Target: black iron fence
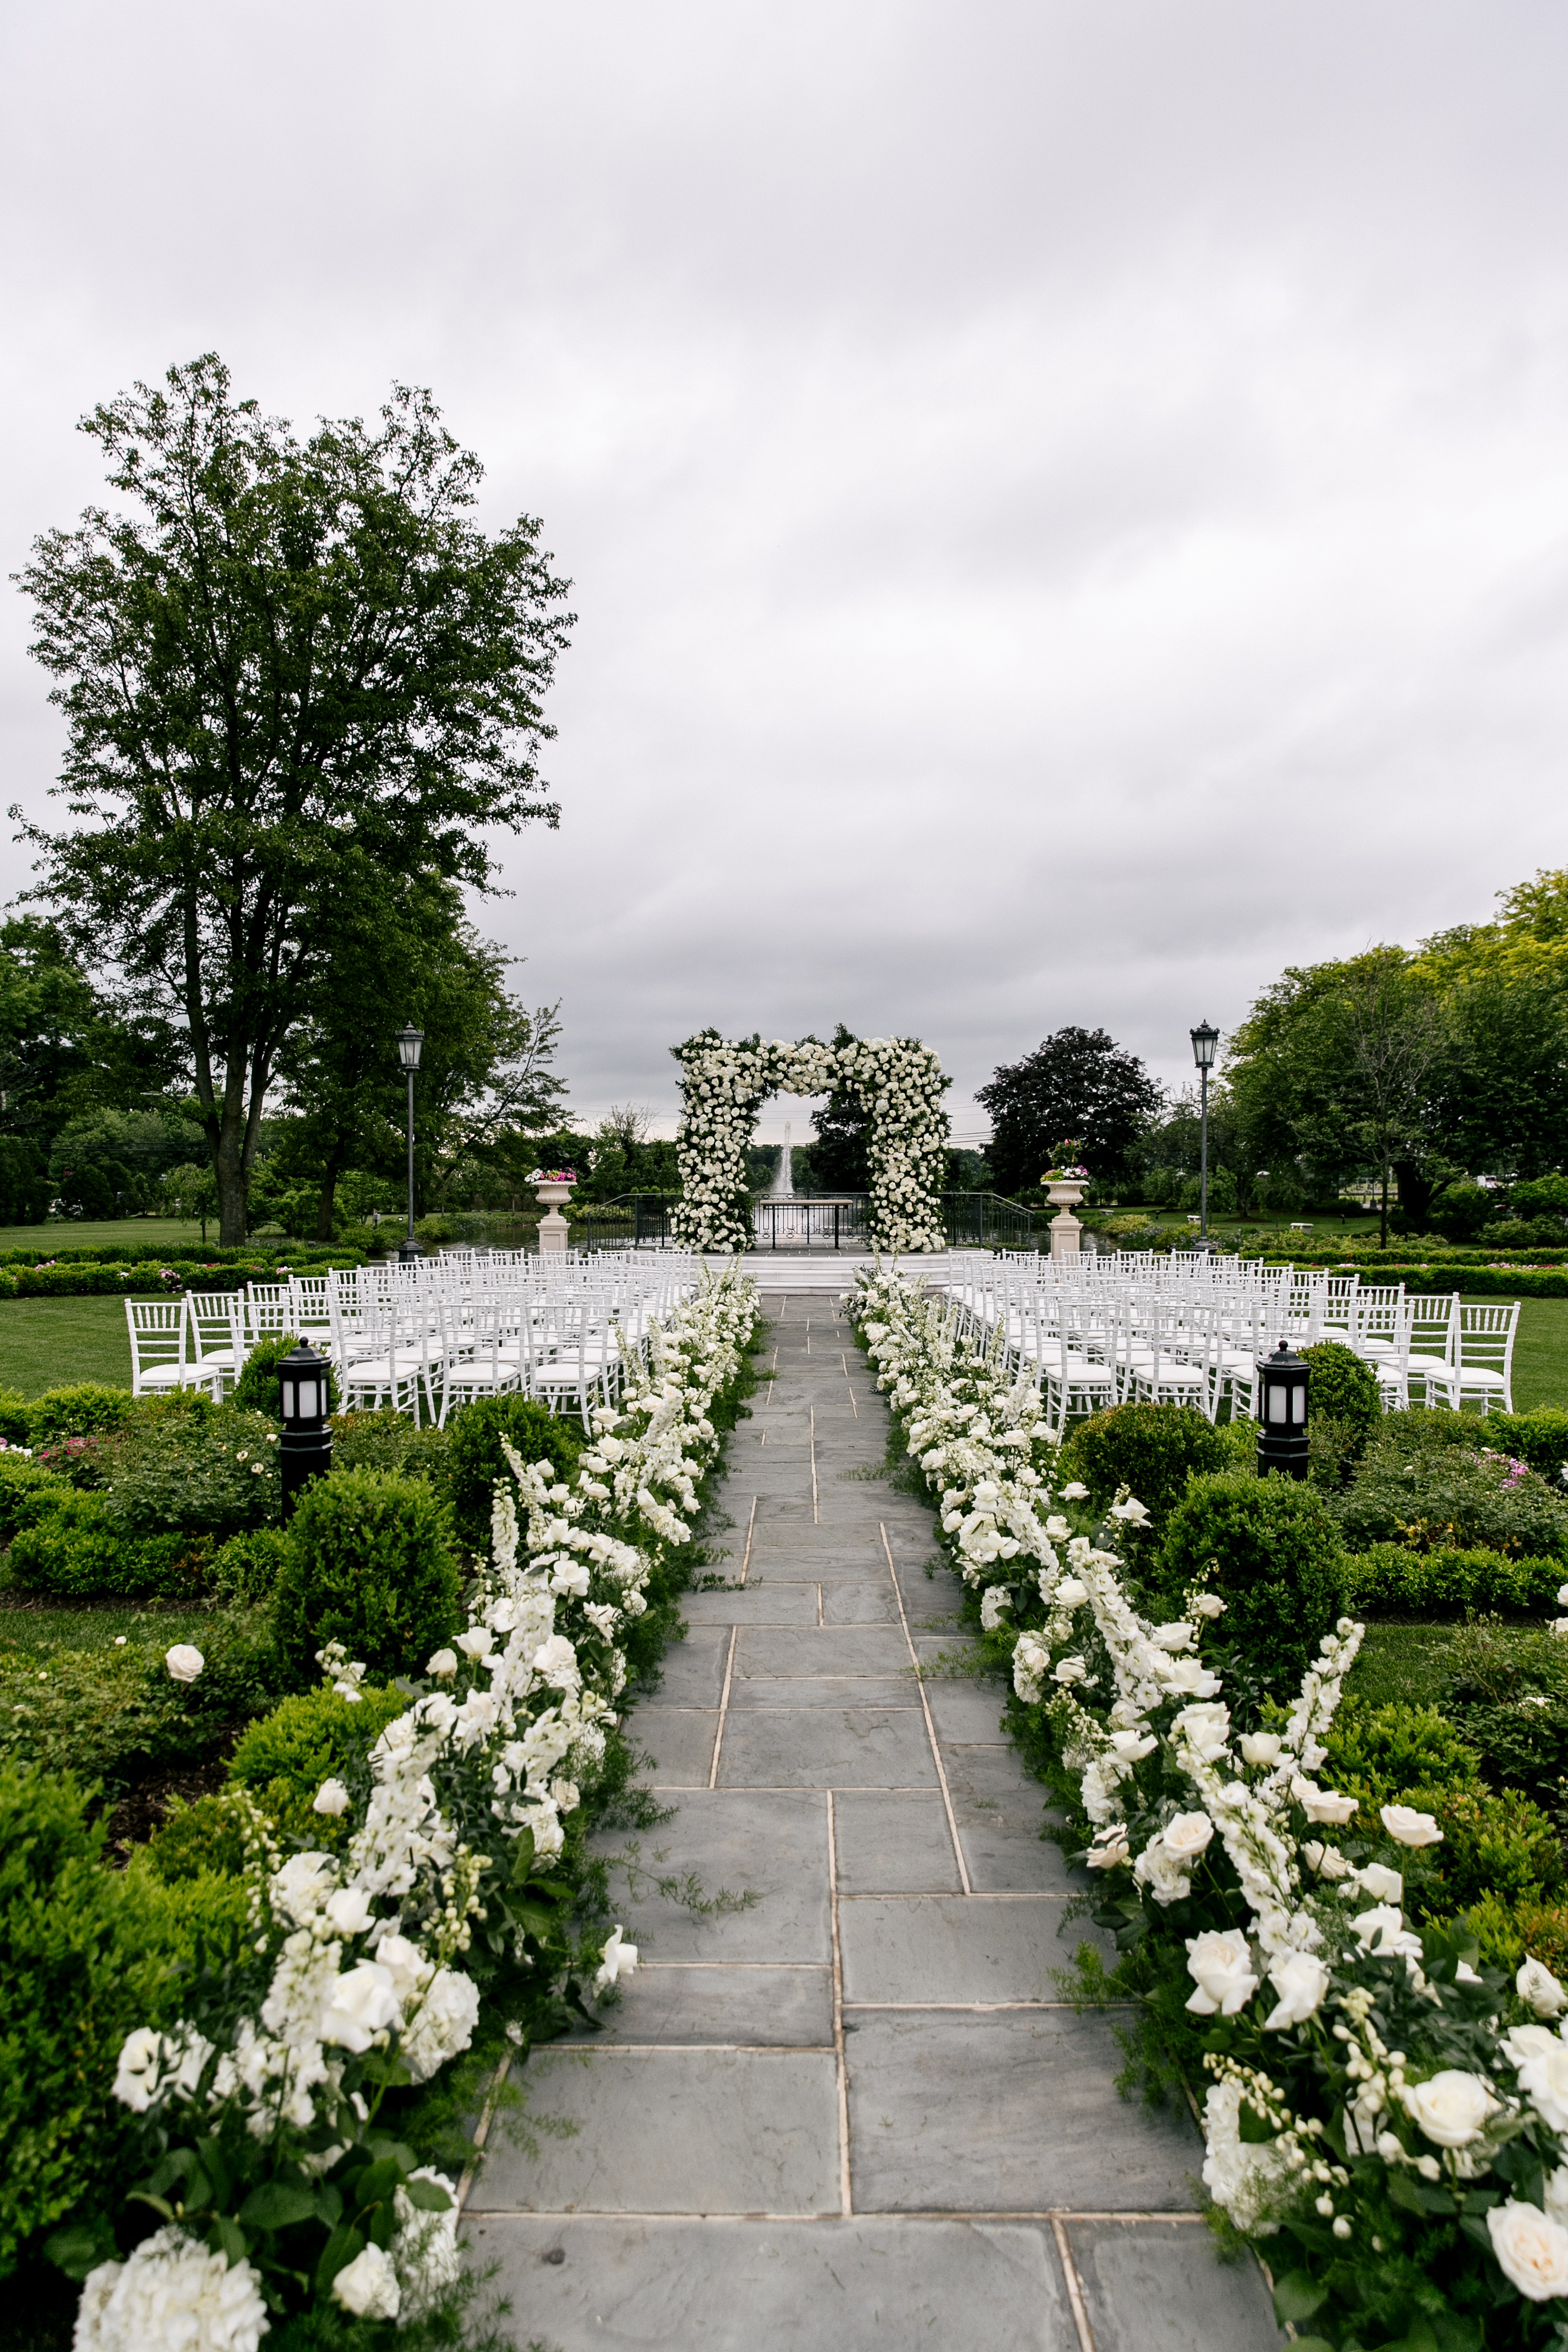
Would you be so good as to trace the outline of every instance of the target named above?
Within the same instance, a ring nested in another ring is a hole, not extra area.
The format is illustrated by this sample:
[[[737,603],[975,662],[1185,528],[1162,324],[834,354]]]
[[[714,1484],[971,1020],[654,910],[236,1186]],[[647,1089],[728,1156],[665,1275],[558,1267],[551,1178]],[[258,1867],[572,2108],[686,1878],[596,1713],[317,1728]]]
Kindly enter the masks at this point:
[[[753,1247],[761,1253],[865,1251],[869,1200],[866,1194],[764,1197],[752,1204]],[[636,1193],[600,1202],[574,1203],[567,1211],[572,1248],[579,1251],[659,1249],[671,1244],[670,1219],[677,1195]],[[950,1247],[1027,1251],[1033,1243],[1034,1216],[1030,1210],[989,1192],[949,1192],[941,1197],[942,1228]]]

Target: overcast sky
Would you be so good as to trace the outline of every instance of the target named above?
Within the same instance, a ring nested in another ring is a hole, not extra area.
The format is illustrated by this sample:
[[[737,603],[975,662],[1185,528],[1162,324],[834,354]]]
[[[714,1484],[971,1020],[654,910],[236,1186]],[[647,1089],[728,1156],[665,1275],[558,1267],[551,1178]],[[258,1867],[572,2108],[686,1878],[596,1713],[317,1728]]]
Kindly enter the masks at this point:
[[[524,994],[563,1000],[565,1075],[580,1118],[628,1099],[674,1112],[673,1041],[710,1022],[729,1034],[918,1034],[942,1055],[958,1133],[984,1133],[972,1088],[1066,1022],[1105,1026],[1172,1081],[1189,1073],[1186,1030],[1205,1016],[1228,1029],[1280,968],[1490,915],[1495,891],[1568,856],[1562,825],[1568,606],[1568,10],[1435,0],[1006,0],[434,5],[61,0],[7,11],[0,81],[4,571],[99,490],[93,450],[72,428],[89,404],[212,347],[270,412],[373,414],[393,377],[428,385],[487,467],[486,520],[538,513],[581,620],[552,699],[561,827],[504,843],[505,899],[480,919],[521,955]],[[59,743],[14,590],[0,607],[0,707],[8,799],[42,812]],[[6,840],[0,884],[23,887],[26,855]]]

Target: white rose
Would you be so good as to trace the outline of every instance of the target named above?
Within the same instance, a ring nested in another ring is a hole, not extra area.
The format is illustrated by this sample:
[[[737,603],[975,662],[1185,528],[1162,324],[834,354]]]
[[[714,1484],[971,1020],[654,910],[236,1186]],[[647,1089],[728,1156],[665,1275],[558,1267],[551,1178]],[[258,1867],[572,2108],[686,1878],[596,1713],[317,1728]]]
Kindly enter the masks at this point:
[[[1188,1696],[1201,1701],[1212,1698],[1221,1688],[1220,1679],[1205,1666],[1200,1657],[1162,1657],[1158,1671],[1163,1686],[1169,1695]]]
[[[1189,2011],[1201,2015],[1235,2015],[1257,1990],[1258,1980],[1251,1967],[1251,1955],[1245,1936],[1238,1932],[1212,1931],[1186,1940],[1188,1971],[1194,1979],[1197,1990],[1185,2004]]]
[[[1087,1867],[1093,1869],[1109,1869],[1125,1865],[1131,1859],[1131,1851],[1125,1824],[1116,1823],[1097,1831],[1091,1850],[1086,1857]]]
[[[1538,2017],[1553,2020],[1568,2009],[1568,1993],[1552,1971],[1538,1960],[1527,1957],[1516,1975],[1516,1990],[1520,1998]]]
[[[1130,1766],[1142,1759],[1153,1751],[1159,1743],[1154,1735],[1130,1729],[1120,1729],[1110,1733],[1109,1744],[1110,1750],[1118,1759]]]
[[[421,2005],[401,2041],[400,2051],[416,2083],[427,2080],[442,2064],[468,2046],[479,2014],[479,1993],[473,1980],[461,1972],[443,1968],[432,1978]]]
[[[1178,1621],[1153,1627],[1150,1637],[1154,1645],[1163,1651],[1172,1654],[1188,1649],[1194,1639],[1195,1628],[1190,1622]]]
[[[1213,1822],[1205,1811],[1194,1811],[1174,1815],[1166,1824],[1162,1833],[1163,1843],[1169,1852],[1184,1861],[1189,1861],[1203,1852],[1211,1842],[1214,1832]]]
[[[1052,1679],[1064,1687],[1085,1679],[1088,1674],[1087,1663],[1079,1656],[1067,1656],[1060,1660],[1052,1670]]]
[[[1242,1734],[1239,1744],[1242,1759],[1247,1765],[1257,1767],[1270,1767],[1277,1762],[1283,1744],[1280,1735],[1270,1733]]]
[[[1532,2205],[1511,2200],[1488,2211],[1487,2221],[1495,2256],[1508,2279],[1527,2299],[1542,2303],[1568,2294],[1568,2230]]]
[[[1559,1607],[1568,1607],[1568,1583],[1559,1589],[1556,1598]],[[1568,1463],[1563,1465],[1563,1475],[1568,1477]]]
[[[1568,2228],[1568,2165],[1560,2165],[1545,2179],[1543,2190],[1545,2209],[1549,2217]]]
[[[1227,1708],[1222,1704],[1206,1703],[1189,1706],[1182,1709],[1174,1718],[1172,1728],[1174,1737],[1190,1744],[1203,1759],[1212,1762],[1224,1752],[1229,1738],[1230,1719]],[[1176,1661],[1172,1671],[1195,1663]]]
[[[333,2299],[353,2315],[372,2319],[395,2319],[400,2311],[401,2293],[396,2273],[389,2255],[379,2247],[370,2243],[334,2277],[331,2290]]]
[[[1309,1840],[1300,1848],[1302,1857],[1315,1873],[1331,1880],[1342,1879],[1352,1874],[1352,1866],[1338,1848]]]
[[[458,1659],[454,1649],[444,1647],[436,1652],[427,1662],[426,1672],[430,1676],[444,1677],[456,1674],[458,1665]]]
[[[1355,1874],[1356,1883],[1378,1903],[1396,1905],[1403,1904],[1404,1885],[1402,1874],[1386,1865],[1373,1863],[1364,1865]]]
[[[1134,1498],[1129,1497],[1121,1503],[1112,1506],[1107,1515],[1110,1517],[1142,1528],[1148,1521],[1151,1515],[1146,1507]],[[1064,1495],[1069,1494],[1070,1490],[1064,1489]]]
[[[348,1789],[340,1780],[330,1778],[321,1784],[312,1802],[312,1811],[324,1815],[340,1817],[346,1811],[351,1801]]]
[[[1293,1952],[1272,1961],[1268,1978],[1281,1998],[1264,2023],[1267,2029],[1280,2030],[1304,2022],[1316,2012],[1330,1988],[1331,1973],[1324,1962],[1312,1954]]]
[[[1079,1580],[1069,1576],[1059,1580],[1051,1597],[1055,1604],[1068,1609],[1074,1609],[1083,1604],[1089,1598],[1088,1587]]]
[[[1481,2079],[1468,2072],[1446,2068],[1421,2084],[1405,2085],[1403,2095],[1406,2110],[1427,2137],[1441,2147],[1463,2147],[1480,2137],[1488,2120],[1500,2107]]]
[[[1299,1777],[1291,1784],[1291,1795],[1301,1804],[1309,1821],[1318,1824],[1342,1826],[1349,1822],[1358,1809],[1358,1801],[1354,1798],[1320,1790],[1313,1784]]]
[[[1515,2067],[1521,2086],[1542,2119],[1556,2132],[1568,2132],[1568,2048],[1560,2038],[1540,2026],[1515,2027],[1501,2037],[1501,2047]]]
[[[325,1914],[338,1936],[352,1937],[364,1933],[372,1924],[373,1916],[371,1901],[363,1889],[356,1886],[342,1887],[329,1897],[325,1906]]]
[[[378,1962],[363,1962],[337,1976],[328,1987],[326,2003],[321,2019],[320,2040],[360,2054],[371,2048],[376,2035],[398,2022],[400,2009],[392,1970]]]
[[[457,1647],[471,1659],[477,1660],[488,1654],[493,1644],[493,1638],[489,1629],[481,1626],[471,1626],[457,1638]]]
[[[1216,1594],[1205,1593],[1197,1596],[1192,1604],[1194,1615],[1212,1620],[1217,1619],[1226,1610],[1226,1605],[1224,1600]]]
[[[1062,1499],[1068,1501],[1078,1501],[1088,1499],[1089,1489],[1080,1482],[1073,1481],[1064,1486],[1060,1491]],[[1068,1532],[1064,1527],[1063,1533]]]
[[[1045,1534],[1053,1542],[1066,1541],[1069,1539],[1071,1532],[1068,1523],[1058,1514],[1047,1517],[1045,1523]]]
[[[534,1671],[545,1681],[564,1693],[575,1692],[580,1686],[580,1675],[574,1646],[568,1638],[553,1634],[535,1652],[531,1663]]]
[[[395,1930],[381,1936],[375,1947],[375,1957],[379,1965],[390,1972],[395,1994],[400,2003],[405,2004],[418,1991],[432,1973],[431,1964],[416,1944]]]
[[[164,2043],[163,2036],[152,2028],[142,2027],[132,2031],[121,2047],[112,2090],[113,2096],[136,2113],[145,2112],[156,2096],[160,2086]]]
[[[1401,1957],[1419,1958],[1422,1953],[1421,1937],[1405,1928],[1401,1911],[1394,1906],[1376,1906],[1356,1916],[1352,1924],[1363,1949],[1376,1957]]]
[[[205,1658],[200,1650],[190,1644],[176,1644],[165,1653],[165,1664],[170,1676],[177,1682],[190,1684],[199,1677],[205,1668]]]
[[[1401,1844],[1413,1849],[1424,1848],[1442,1841],[1444,1835],[1432,1816],[1404,1806],[1388,1804],[1380,1808],[1380,1817],[1389,1835]]]
[[[623,1929],[617,1925],[602,1949],[601,1965],[595,1978],[595,1991],[601,1993],[618,1983],[620,1979],[634,1972],[638,1963],[638,1948],[624,1941]]]

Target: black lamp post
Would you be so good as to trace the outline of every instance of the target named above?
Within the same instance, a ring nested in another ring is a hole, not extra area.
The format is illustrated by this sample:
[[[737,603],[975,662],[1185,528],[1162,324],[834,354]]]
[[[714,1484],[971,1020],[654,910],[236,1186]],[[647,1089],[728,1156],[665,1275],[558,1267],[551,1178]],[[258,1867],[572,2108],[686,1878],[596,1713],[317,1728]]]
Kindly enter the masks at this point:
[[[405,1264],[417,1261],[423,1254],[415,1234],[415,1151],[414,1085],[420,1060],[424,1034],[410,1024],[397,1034],[399,1059],[406,1076],[407,1087],[406,1134],[407,1138],[407,1231],[398,1253],[399,1262]]]
[[[1206,1022],[1190,1032],[1195,1064],[1200,1073],[1201,1098],[1200,1248],[1206,1253],[1208,1248],[1207,1220],[1208,1169],[1208,1122],[1207,1096],[1209,1076],[1219,1036],[1218,1031]]]
[[[331,1468],[332,1443],[330,1417],[330,1364],[303,1341],[279,1362],[283,1431],[279,1448],[283,1517],[291,1517],[300,1493],[313,1477],[326,1475]]]
[[[1282,1340],[1274,1354],[1261,1360],[1258,1470],[1260,1476],[1274,1473],[1302,1481],[1308,1475],[1308,1396],[1311,1368]]]

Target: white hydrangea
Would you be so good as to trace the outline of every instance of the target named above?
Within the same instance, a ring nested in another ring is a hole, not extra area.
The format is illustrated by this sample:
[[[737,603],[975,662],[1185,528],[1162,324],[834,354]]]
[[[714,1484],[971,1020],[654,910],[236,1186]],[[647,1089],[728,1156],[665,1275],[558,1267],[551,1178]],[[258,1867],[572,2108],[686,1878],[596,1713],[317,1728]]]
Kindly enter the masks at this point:
[[[125,2263],[102,2263],[85,2281],[73,2338],[73,2352],[255,2352],[270,2326],[257,2272],[243,2259],[234,2263],[208,2250],[177,2225],[167,2225],[140,2244]]]

